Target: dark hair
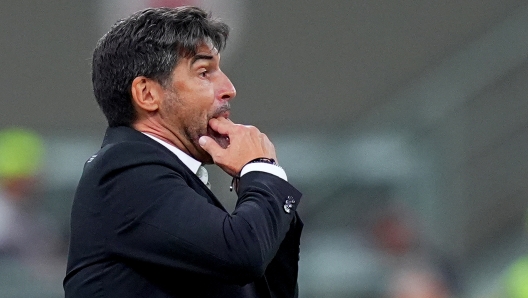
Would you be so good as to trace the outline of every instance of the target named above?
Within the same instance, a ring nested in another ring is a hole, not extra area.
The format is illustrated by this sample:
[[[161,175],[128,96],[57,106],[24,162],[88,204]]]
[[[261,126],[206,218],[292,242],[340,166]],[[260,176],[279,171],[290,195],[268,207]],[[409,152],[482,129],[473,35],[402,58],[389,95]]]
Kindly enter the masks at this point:
[[[210,42],[219,51],[224,49],[229,31],[228,25],[212,18],[210,14],[197,7],[184,6],[176,8],[152,8],[143,10],[117,22],[98,42],[93,54],[92,69],[92,79],[94,94],[98,104],[111,127],[121,125],[130,126],[136,118],[136,113],[131,100],[131,83],[137,76],[144,76],[155,80],[164,86],[171,77],[171,73],[180,59],[194,56],[198,46],[205,42]]]

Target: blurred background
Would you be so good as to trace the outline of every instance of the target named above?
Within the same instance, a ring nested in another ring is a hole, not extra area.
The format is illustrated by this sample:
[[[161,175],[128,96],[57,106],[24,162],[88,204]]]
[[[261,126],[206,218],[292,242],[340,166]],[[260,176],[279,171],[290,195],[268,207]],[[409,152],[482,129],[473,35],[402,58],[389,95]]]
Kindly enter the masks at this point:
[[[528,2],[524,0],[477,0],[283,1],[205,0],[183,1],[159,0],[27,1],[3,0],[0,5],[0,98],[0,297],[61,297],[69,228],[69,213],[75,188],[85,161],[100,147],[106,124],[91,91],[90,63],[92,51],[98,39],[118,19],[147,6],[201,5],[226,21],[233,31],[222,59],[223,68],[237,88],[238,94],[233,103],[232,117],[235,122],[255,125],[268,134],[278,150],[278,156],[290,179],[305,195],[299,210],[305,224],[302,240],[299,279],[301,298],[385,297],[394,298],[478,297],[511,298],[528,297],[528,103]],[[228,191],[231,178],[209,165],[213,190],[229,209],[234,207],[235,197]]]

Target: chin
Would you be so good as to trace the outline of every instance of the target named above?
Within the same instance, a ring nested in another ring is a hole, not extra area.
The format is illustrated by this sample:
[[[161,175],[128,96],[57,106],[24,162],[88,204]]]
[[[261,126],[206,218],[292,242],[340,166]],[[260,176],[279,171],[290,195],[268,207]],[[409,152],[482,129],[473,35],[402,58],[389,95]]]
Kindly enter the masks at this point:
[[[206,152],[205,152],[204,156],[202,158],[201,157],[199,161],[203,163],[201,164],[214,164],[214,161],[211,155]]]

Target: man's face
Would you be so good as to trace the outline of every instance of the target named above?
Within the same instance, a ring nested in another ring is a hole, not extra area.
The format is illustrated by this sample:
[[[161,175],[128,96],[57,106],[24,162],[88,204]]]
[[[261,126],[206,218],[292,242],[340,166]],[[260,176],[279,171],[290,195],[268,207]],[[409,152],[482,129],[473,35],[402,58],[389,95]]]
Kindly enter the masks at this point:
[[[181,59],[173,71],[170,82],[165,89],[165,95],[160,107],[160,116],[168,129],[179,138],[188,153],[196,159],[204,163],[212,163],[213,161],[210,155],[202,149],[198,142],[199,138],[204,135],[208,135],[217,141],[224,148],[230,144],[227,138],[210,129],[208,123],[211,118],[223,117],[228,118],[230,109],[229,102],[236,94],[235,88],[229,79],[219,68],[220,57],[216,50],[207,44],[203,44],[197,48],[197,54],[193,57]]]

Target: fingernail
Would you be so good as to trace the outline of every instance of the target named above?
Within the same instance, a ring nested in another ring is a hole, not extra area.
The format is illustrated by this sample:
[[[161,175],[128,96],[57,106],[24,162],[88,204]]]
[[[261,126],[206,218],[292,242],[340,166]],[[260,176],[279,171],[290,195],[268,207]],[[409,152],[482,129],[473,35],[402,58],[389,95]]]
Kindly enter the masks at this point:
[[[206,138],[203,136],[199,138],[199,142],[200,146],[203,146],[201,147],[205,146],[206,142]]]

